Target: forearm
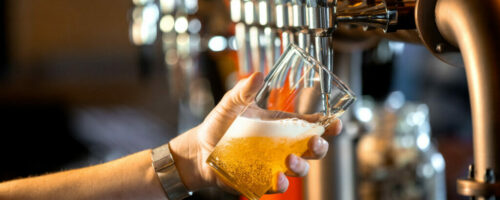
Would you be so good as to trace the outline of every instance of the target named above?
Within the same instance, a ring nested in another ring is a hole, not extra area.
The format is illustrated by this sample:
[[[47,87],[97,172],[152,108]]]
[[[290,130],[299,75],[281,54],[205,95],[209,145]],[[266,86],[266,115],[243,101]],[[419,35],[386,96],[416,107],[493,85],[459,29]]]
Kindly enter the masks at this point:
[[[151,164],[151,150],[146,150],[114,161],[90,167],[62,172],[36,177],[16,180],[0,183],[0,199],[105,199],[166,199],[162,189],[161,185]]]

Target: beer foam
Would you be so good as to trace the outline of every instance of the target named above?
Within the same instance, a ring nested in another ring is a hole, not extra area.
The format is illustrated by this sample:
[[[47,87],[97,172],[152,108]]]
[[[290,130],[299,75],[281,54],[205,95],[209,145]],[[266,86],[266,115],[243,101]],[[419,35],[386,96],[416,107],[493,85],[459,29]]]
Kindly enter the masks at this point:
[[[288,137],[292,138],[319,135],[323,134],[325,130],[324,127],[318,124],[295,118],[278,120],[265,120],[238,116],[226,132],[224,136],[225,138],[244,137]]]

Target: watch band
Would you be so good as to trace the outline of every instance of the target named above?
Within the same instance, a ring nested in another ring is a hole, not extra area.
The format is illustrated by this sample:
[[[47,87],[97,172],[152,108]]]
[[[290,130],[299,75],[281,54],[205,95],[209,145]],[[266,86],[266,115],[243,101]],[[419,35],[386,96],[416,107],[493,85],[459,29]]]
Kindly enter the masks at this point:
[[[152,164],[156,172],[164,190],[168,200],[179,200],[191,196],[192,192],[188,191],[181,179],[174,163],[173,157],[171,153],[170,154],[169,144],[167,143],[152,150]]]

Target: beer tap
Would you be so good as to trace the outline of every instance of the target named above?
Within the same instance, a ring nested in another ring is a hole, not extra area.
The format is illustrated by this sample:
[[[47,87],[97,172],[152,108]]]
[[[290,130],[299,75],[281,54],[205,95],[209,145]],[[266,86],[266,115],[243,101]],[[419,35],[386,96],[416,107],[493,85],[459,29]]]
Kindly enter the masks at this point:
[[[239,71],[239,76],[244,76],[250,74],[252,71],[250,47],[248,43],[248,31],[246,26],[243,20],[244,20],[243,0],[230,0],[230,12],[231,20],[236,23],[235,28],[235,36],[236,40],[237,48]]]
[[[247,26],[248,30],[248,39],[250,47],[250,52],[251,66],[254,72],[260,71],[264,71],[263,55],[261,55],[262,51],[260,51],[261,42],[260,41],[261,30],[258,26],[259,17],[258,12],[258,4],[257,0],[243,0],[244,17],[244,21]]]
[[[291,9],[290,29],[291,29],[295,39],[295,44],[306,52],[309,53],[311,42],[311,36],[308,25],[307,15],[306,0],[291,0],[290,3],[292,9]],[[314,77],[304,76],[304,82],[306,85],[306,87],[312,87],[312,81],[309,81]],[[302,70],[304,74],[310,74],[310,76],[314,76],[314,73],[308,73],[305,68],[301,69],[299,68],[296,70]],[[295,78],[290,78],[290,85],[294,85],[296,81],[300,81]],[[294,72],[290,74],[294,74]]]
[[[259,16],[259,23],[263,28],[263,36],[264,40],[262,43],[265,53],[265,67],[266,71],[262,71],[266,74],[268,69],[269,71],[276,61],[280,54],[280,42],[277,43],[276,41],[279,41],[279,35],[277,35],[276,22],[275,18],[276,14],[275,13],[276,9],[275,7],[274,0],[259,0],[258,4],[259,12],[258,10]]]
[[[345,23],[353,25],[353,24],[362,26],[364,30],[379,28],[383,30],[383,32],[392,32],[403,29],[414,29],[415,27],[414,17],[415,0],[409,0],[405,1],[397,0],[386,0],[382,1],[380,0],[361,2],[346,0],[341,0],[337,2],[336,9],[336,23],[341,24]]]
[[[334,18],[335,12],[334,6],[335,4],[334,0],[306,0],[307,28],[312,37],[309,52],[313,56],[329,70],[333,72],[333,58],[334,54],[333,49],[333,32],[335,28]],[[333,181],[334,167],[336,166],[332,156],[326,158],[326,160],[314,162],[310,162],[311,171],[317,172],[307,176],[305,185],[306,189],[306,199],[331,199],[333,198],[331,190],[332,189],[331,185],[335,185],[336,181]],[[322,100],[325,114],[328,114],[328,96],[326,95],[330,89],[327,84],[330,80],[322,80],[321,91],[324,95],[322,95]],[[327,76],[320,74],[320,79],[326,79]],[[330,185],[330,187],[325,187],[322,185]]]
[[[280,29],[281,33],[282,47],[286,48],[289,44],[294,42],[294,35],[291,29],[290,30],[291,19],[293,19],[291,5],[290,0],[275,0],[276,16],[276,25],[278,29]]]
[[[471,98],[474,132],[473,136],[475,164],[471,170],[469,179],[458,181],[458,189],[459,193],[470,196],[484,198],[495,195],[500,196],[500,189],[497,175],[500,170],[500,162],[497,158],[500,153],[498,133],[500,129],[500,110],[497,102],[500,98],[498,91],[500,81],[498,55],[500,45],[497,37],[500,33],[499,18],[499,1],[436,0],[306,0],[306,24],[309,30],[307,32],[301,28],[301,0],[259,0],[259,10],[263,9],[265,2],[275,1],[276,30],[281,34],[283,48],[293,41],[296,36],[298,45],[307,51],[329,69],[333,70],[333,56],[332,33],[336,29],[335,37],[363,38],[377,36],[390,39],[424,44],[435,56],[448,63],[455,65],[465,65],[468,79]],[[233,17],[233,10],[237,10],[241,14],[241,0],[231,0],[231,12],[233,20],[238,23],[236,27],[236,36],[238,43],[240,66],[249,66],[250,55],[247,43],[248,32],[241,20],[242,16],[236,21]],[[317,179],[324,179],[326,172],[331,171],[331,164],[325,162],[326,167],[311,166],[311,173],[317,173]],[[315,193],[315,199],[332,199],[324,197],[331,195],[331,187]],[[306,33],[311,35],[309,48],[303,48],[307,42]],[[273,28],[273,24],[258,22],[263,26]],[[344,182],[354,182],[354,177],[349,180],[343,179],[343,185],[348,185]],[[271,29],[265,29],[264,34],[271,33]],[[326,85],[321,89],[325,92],[329,90]],[[358,199],[353,196],[340,199]],[[239,6],[233,6],[233,2],[240,2]],[[355,28],[361,26],[362,30]],[[315,184],[316,188],[322,186]],[[296,31],[297,35],[292,34]]]
[[[314,40],[314,51],[315,56],[319,62],[323,64],[328,70],[333,71],[333,40],[332,35],[335,28],[334,17],[334,0],[307,0],[308,27],[312,31]],[[328,85],[330,82],[330,80],[323,80],[322,91],[325,95],[323,95],[323,100],[324,104],[325,112],[328,112],[328,94],[331,89]],[[328,76],[323,76],[319,75],[323,79],[327,79]]]
[[[295,30],[296,34],[297,44],[300,48],[304,49],[307,52],[309,52],[310,44],[311,43],[310,38],[310,33],[308,25],[308,20],[306,4],[306,0],[291,0],[292,10],[292,16],[293,18],[291,22],[291,26]]]

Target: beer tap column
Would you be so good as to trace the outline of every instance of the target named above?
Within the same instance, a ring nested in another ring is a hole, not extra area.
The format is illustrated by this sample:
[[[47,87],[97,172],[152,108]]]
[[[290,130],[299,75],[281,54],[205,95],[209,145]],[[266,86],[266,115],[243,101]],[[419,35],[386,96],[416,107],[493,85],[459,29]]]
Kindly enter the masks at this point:
[[[280,42],[277,43],[276,41],[279,41],[279,36],[277,35],[275,15],[276,8],[275,7],[274,0],[259,0],[258,4],[259,22],[263,29],[263,36],[264,40],[262,43],[265,53],[265,66],[266,70],[270,71],[270,70],[276,61],[280,54]],[[265,73],[268,71],[264,71]]]
[[[293,43],[294,39],[294,35],[290,28],[291,20],[289,19],[293,19],[291,9],[291,5],[290,0],[275,0],[276,16],[276,24],[277,28],[281,30],[281,37],[283,50],[291,43]]]
[[[334,18],[335,12],[335,4],[334,0],[306,0],[306,7],[307,25],[308,31],[312,36],[309,53],[317,59],[321,63],[331,71],[333,70],[334,63],[333,38],[332,38],[335,27]],[[306,177],[305,190],[305,199],[331,199],[335,197],[336,183],[334,180],[335,168],[334,157],[331,152],[330,155],[323,160],[310,162],[310,169],[311,173]],[[329,90],[328,85],[325,84],[321,86],[322,93],[324,94]],[[322,102],[328,102],[327,95],[322,95]],[[328,112],[327,103],[324,104],[325,112]],[[320,74],[320,78],[323,79],[327,77]],[[324,83],[328,83],[328,80],[323,80]],[[334,143],[330,139],[330,144]],[[334,149],[332,145],[329,149]]]
[[[259,14],[258,11],[259,9],[257,0],[244,0],[243,9],[244,7],[244,21],[247,26],[249,35],[249,39],[251,58],[251,63],[253,72],[264,72],[264,52],[262,52],[260,48],[261,46],[260,36],[262,33],[258,23],[259,19],[258,18]]]
[[[251,56],[250,47],[248,43],[248,31],[246,26],[244,22],[244,18],[243,1],[241,0],[230,0],[230,10],[231,20],[236,23],[235,28],[235,35],[237,46],[238,61],[239,69],[239,76],[245,76],[251,73],[252,71]]]
[[[335,12],[335,4],[334,0],[307,0],[308,27],[312,31],[314,40],[314,54],[318,61],[324,65],[328,70],[333,71],[333,32],[335,28],[334,18]],[[323,93],[327,94],[330,89],[327,83],[331,83],[328,79],[323,81],[325,83],[322,87]],[[325,110],[325,112],[328,112],[327,106],[328,100],[328,96],[324,94],[323,99]],[[327,76],[321,76],[321,78],[327,78]]]
[[[310,45],[311,41],[310,37],[310,33],[308,25],[308,18],[307,13],[306,0],[291,0],[292,10],[292,16],[293,18],[291,22],[291,26],[296,30],[296,37],[297,41],[296,41],[298,46],[303,49],[307,52],[309,52]]]

